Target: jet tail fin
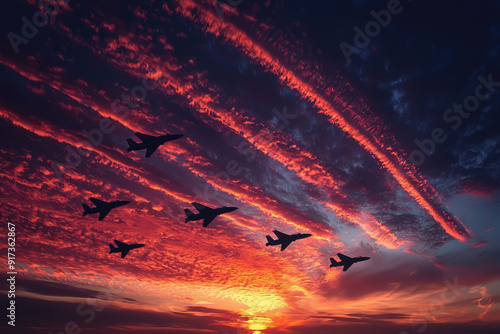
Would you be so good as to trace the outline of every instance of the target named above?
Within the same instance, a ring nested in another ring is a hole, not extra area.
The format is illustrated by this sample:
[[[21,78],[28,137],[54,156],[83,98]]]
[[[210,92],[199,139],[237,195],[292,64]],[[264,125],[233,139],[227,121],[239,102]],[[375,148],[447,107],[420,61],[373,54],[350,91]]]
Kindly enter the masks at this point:
[[[185,222],[187,223],[191,217],[195,215],[193,212],[188,209],[184,209],[186,216]]]
[[[133,148],[134,148],[138,145],[133,139],[129,138],[128,137],[127,141],[129,145],[129,148],[126,150],[129,152],[133,150]]]
[[[82,203],[82,205],[84,209],[83,215],[81,216],[87,216],[85,215],[89,214],[89,212],[91,209],[88,205],[84,203],[83,205]]]
[[[330,259],[331,263],[330,268],[332,267],[336,267],[339,266],[339,262],[337,262],[332,256]]]
[[[266,242],[266,246],[269,246],[274,240],[273,238],[268,235],[267,234],[266,238],[268,242],[267,244]]]
[[[118,247],[117,249],[114,245],[110,243],[109,245],[110,249],[110,253],[109,254],[113,253],[118,251]]]

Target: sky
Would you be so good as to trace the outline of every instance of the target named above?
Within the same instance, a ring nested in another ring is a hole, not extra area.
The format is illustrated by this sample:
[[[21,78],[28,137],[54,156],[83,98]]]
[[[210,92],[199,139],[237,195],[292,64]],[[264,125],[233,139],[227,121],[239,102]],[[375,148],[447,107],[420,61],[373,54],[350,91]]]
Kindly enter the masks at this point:
[[[126,1],[10,1],[2,2],[0,69],[0,187],[2,232],[2,308],[15,299],[16,327],[0,322],[1,333],[214,333],[218,334],[389,333],[495,333],[500,327],[500,230],[500,131],[500,64],[500,2],[496,1],[324,1],[216,0]],[[137,131],[151,135],[184,134],[180,139],[164,144],[148,159],[143,151],[127,152],[127,142]],[[200,221],[185,223],[185,211],[194,201],[211,207],[236,206],[239,210],[218,217],[205,229]],[[110,212],[102,222],[94,215],[81,216],[89,197],[132,202]],[[286,233],[311,233],[312,237],[294,242],[285,251],[264,245],[274,229]],[[8,297],[8,223],[15,225],[15,298]],[[345,271],[328,265],[337,254],[371,257]],[[131,251],[124,259],[108,250],[114,240],[147,245]]]

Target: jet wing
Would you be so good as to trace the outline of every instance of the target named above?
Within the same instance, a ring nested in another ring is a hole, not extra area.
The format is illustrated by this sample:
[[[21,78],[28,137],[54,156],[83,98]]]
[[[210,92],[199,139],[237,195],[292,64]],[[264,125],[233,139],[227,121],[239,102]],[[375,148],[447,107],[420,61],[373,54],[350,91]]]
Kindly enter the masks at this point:
[[[91,197],[88,199],[97,207],[103,206],[104,205],[109,203],[104,201]]]
[[[216,217],[217,216],[213,216],[211,217],[205,218],[203,223],[203,227],[207,227]]]
[[[148,146],[146,150],[146,158],[148,158],[157,150],[160,145],[158,144],[159,145]]]
[[[284,251],[291,243],[291,241],[288,241],[281,244],[281,251]]]
[[[208,211],[213,209],[212,208],[205,206],[196,202],[192,202],[194,203],[190,203],[201,213],[202,212]]]
[[[112,209],[105,209],[101,211],[100,212],[99,219],[97,220],[102,221],[105,217],[111,210]]]
[[[129,245],[127,244],[117,240],[114,240],[114,241],[118,247],[119,248],[121,249]]]
[[[348,262],[353,259],[340,253],[339,253],[337,254],[341,261],[346,261]]]
[[[123,251],[122,249],[121,258],[123,258],[127,255],[130,250],[131,249],[124,249]]]
[[[143,142],[149,141],[150,140],[156,138],[156,137],[149,135],[143,134],[139,132],[136,132],[135,135]]]
[[[290,236],[286,234],[278,231],[276,230],[273,231],[273,233],[278,237],[276,238],[280,239]]]
[[[345,272],[346,271],[351,267],[353,263],[349,263],[345,265],[344,266],[343,271]]]

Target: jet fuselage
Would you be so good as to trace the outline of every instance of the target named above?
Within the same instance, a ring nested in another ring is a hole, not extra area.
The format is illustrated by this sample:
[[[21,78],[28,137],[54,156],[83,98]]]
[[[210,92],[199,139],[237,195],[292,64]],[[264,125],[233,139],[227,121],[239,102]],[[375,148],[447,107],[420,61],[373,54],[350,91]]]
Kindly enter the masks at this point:
[[[217,208],[210,210],[205,211],[197,214],[194,214],[189,217],[185,217],[185,222],[200,220],[217,216],[221,214],[228,213],[234,211],[238,209],[237,207],[220,207],[222,208]]]
[[[167,142],[170,141],[183,137],[184,135],[180,134],[176,134],[172,135],[167,134],[167,135],[158,136],[146,141],[139,143],[137,143],[129,148],[130,151],[136,151],[146,149],[151,146],[155,146],[162,145]]]
[[[274,240],[268,240],[268,243],[266,243],[266,246],[273,245],[279,245],[284,243],[296,241],[297,240],[306,238],[312,236],[312,234],[308,234],[296,233],[298,234],[293,234],[286,237],[282,237],[278,239]]]
[[[370,257],[364,257],[360,256],[356,257],[351,257],[338,253],[337,255],[341,261],[337,261],[333,258],[334,257],[330,258],[331,263],[330,268],[343,266],[344,267],[343,271],[347,271],[352,265],[358,262],[365,261],[370,259]]]
[[[92,208],[85,204],[84,205],[84,209],[83,216],[87,216],[85,215],[90,214],[100,213],[104,211],[108,212],[113,209],[130,203],[130,201],[114,201],[110,202],[105,202]]]
[[[110,253],[122,252],[125,249],[131,250],[133,249],[140,248],[145,246],[145,244],[139,244],[135,243],[125,246],[121,247],[116,247],[110,250]]]

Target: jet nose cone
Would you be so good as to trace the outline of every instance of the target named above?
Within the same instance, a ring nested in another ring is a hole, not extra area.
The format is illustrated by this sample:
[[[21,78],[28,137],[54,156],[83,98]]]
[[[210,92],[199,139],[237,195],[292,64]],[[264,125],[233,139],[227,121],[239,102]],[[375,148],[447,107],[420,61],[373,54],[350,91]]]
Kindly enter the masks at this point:
[[[238,209],[237,207],[228,207],[227,210],[228,208],[228,212],[230,212],[234,211]]]

